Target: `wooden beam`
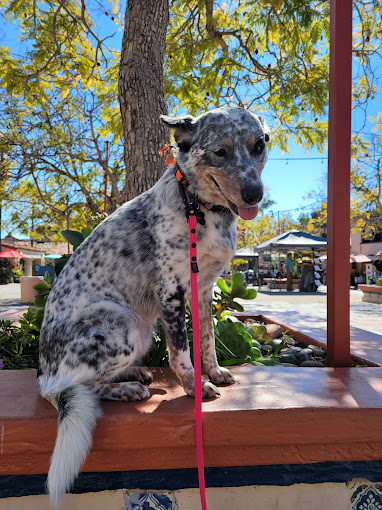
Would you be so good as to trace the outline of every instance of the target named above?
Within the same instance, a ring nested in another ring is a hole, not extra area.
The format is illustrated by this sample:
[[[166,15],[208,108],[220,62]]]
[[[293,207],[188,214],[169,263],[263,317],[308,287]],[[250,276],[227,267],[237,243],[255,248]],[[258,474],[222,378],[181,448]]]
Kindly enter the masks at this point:
[[[331,0],[330,25],[330,63],[329,86],[328,180],[328,214],[327,225],[328,241],[327,274],[327,317],[328,325],[327,330],[328,364],[335,366],[348,366],[350,362],[350,280],[349,268],[350,248],[350,166],[351,144],[351,98],[352,76],[352,0]]]

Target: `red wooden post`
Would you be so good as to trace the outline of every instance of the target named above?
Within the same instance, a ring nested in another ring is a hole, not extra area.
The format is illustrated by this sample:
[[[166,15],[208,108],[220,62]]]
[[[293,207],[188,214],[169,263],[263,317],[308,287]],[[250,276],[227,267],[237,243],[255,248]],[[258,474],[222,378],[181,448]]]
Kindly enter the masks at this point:
[[[329,89],[328,181],[328,212],[327,231],[328,235],[327,280],[328,291],[327,298],[327,330],[328,364],[336,366],[350,366],[350,322],[349,318],[350,294],[350,274],[349,270],[350,248],[350,160],[351,138],[352,34],[352,0],[331,0],[330,19],[330,64]]]

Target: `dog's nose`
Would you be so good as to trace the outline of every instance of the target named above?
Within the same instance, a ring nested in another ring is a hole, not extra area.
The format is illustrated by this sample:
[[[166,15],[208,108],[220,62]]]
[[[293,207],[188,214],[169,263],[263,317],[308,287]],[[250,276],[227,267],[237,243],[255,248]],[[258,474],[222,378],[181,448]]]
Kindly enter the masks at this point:
[[[252,186],[246,186],[242,188],[241,193],[243,200],[246,204],[249,204],[254,205],[260,202],[263,197],[263,189],[261,185],[256,185]]]

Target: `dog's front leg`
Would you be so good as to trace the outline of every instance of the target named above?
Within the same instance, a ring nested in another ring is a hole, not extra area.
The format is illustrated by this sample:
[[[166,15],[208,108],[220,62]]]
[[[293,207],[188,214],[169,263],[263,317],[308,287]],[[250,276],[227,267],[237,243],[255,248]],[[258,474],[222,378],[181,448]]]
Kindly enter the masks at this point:
[[[170,366],[178,376],[185,391],[189,396],[194,396],[195,392],[194,387],[194,369],[190,357],[189,345],[186,328],[186,295],[185,290],[178,285],[176,291],[171,293],[167,292],[162,295],[160,300],[161,316],[162,323],[166,336],[167,345],[169,353]],[[203,398],[210,398],[220,395],[218,389],[211,383],[202,379],[202,394]]]
[[[199,295],[199,308],[200,324],[201,346],[204,367],[213,384],[233,384],[235,381],[229,370],[218,365],[215,347],[215,339],[211,313],[212,297],[212,287],[201,288]]]

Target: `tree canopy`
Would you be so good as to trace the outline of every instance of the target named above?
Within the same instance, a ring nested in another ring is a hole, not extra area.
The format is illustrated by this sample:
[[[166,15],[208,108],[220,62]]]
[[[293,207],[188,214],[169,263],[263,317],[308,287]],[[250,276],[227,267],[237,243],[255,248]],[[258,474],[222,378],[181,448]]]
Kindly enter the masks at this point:
[[[25,208],[26,217],[36,216],[41,225],[41,235],[67,225],[68,211],[72,222],[86,223],[86,216],[103,210],[103,177],[108,176],[107,208],[111,211],[131,196],[126,188],[127,172],[123,160],[122,127],[118,97],[118,74],[122,47],[119,32],[124,25],[124,16],[117,0],[94,2],[82,0],[37,0],[33,2],[0,0],[0,14],[19,36],[22,55],[4,45],[0,47],[0,81],[3,90],[0,107],[0,166],[3,204],[28,202],[29,209]],[[252,1],[171,0],[164,67],[164,91],[169,110],[194,114],[226,104],[244,106],[264,115],[272,129],[271,143],[286,151],[292,141],[308,150],[312,148],[324,149],[327,135],[329,14],[329,1],[271,0]],[[380,0],[355,0],[353,51],[354,60],[353,107],[366,110],[368,102],[377,92],[378,79],[376,62],[381,48],[382,8]],[[354,199],[369,203],[368,212],[374,211],[378,204],[373,198],[362,200],[371,180],[378,186],[378,165],[368,169],[360,159],[353,169]],[[369,147],[381,142],[359,136],[354,146],[355,159]],[[16,228],[16,215],[8,220],[8,228]],[[110,142],[110,157],[106,157],[105,141]],[[377,129],[381,122],[377,116]]]

